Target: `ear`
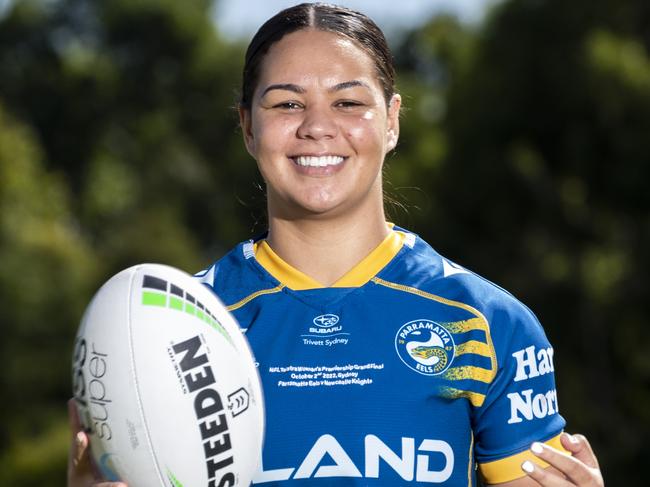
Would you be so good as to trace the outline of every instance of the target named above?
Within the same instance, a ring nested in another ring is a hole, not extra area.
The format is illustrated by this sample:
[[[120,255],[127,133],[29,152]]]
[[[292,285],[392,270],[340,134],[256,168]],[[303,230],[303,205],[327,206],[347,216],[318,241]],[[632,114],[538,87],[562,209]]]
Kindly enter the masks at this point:
[[[399,136],[399,119],[401,104],[401,96],[398,94],[394,94],[389,102],[388,111],[388,118],[387,131],[386,135],[387,139],[386,152],[389,152],[395,148],[397,144]]]
[[[247,150],[252,157],[255,157],[255,142],[252,130],[252,120],[251,113],[250,109],[245,108],[241,106],[238,108],[240,125],[243,134],[245,146],[246,146]]]

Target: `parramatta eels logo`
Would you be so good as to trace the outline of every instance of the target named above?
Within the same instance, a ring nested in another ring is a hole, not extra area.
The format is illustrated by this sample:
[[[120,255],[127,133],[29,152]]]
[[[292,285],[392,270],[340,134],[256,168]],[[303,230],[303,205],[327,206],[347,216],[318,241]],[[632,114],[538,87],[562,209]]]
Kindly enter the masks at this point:
[[[455,352],[455,344],[452,336],[442,325],[427,319],[420,319],[411,321],[403,325],[398,331],[395,338],[395,345],[397,353],[403,363],[413,370],[424,375],[439,375],[449,368],[454,358]]]

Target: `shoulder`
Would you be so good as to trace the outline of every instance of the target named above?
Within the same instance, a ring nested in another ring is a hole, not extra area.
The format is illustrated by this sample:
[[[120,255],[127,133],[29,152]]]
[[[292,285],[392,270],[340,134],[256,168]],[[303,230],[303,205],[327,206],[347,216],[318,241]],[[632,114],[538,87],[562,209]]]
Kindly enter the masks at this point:
[[[254,240],[247,240],[240,243],[213,264],[198,272],[193,276],[201,282],[212,289],[227,306],[238,301],[243,297],[265,286],[276,285],[270,282],[266,282],[265,274],[259,268],[254,258]]]
[[[511,293],[493,282],[440,254],[430,245],[418,236],[414,235],[411,246],[403,248],[403,256],[385,275],[385,279],[403,283],[421,291],[467,308],[484,318],[492,332],[500,335],[505,339],[510,336],[521,333],[538,335],[545,340],[542,328],[537,318],[531,310]]]

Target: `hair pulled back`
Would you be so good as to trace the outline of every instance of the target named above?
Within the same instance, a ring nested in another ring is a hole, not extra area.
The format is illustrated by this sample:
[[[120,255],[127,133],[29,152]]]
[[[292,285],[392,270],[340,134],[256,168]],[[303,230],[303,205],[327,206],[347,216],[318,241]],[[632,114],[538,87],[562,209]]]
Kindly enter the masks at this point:
[[[259,29],[249,44],[245,57],[240,104],[241,108],[250,109],[254,92],[259,80],[261,63],[272,45],[282,39],[285,35],[304,29],[313,29],[335,33],[346,37],[356,42],[373,59],[387,105],[395,92],[395,73],[392,56],[383,33],[373,21],[363,14],[344,7],[322,3],[303,3],[284,10],[267,20]]]

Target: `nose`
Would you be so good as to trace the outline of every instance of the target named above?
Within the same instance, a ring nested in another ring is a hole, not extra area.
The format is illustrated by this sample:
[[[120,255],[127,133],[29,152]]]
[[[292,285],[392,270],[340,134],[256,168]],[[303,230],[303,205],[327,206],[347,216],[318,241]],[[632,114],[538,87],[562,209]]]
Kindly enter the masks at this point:
[[[323,139],[332,138],[336,136],[338,129],[334,116],[328,106],[321,106],[313,105],[305,109],[303,118],[298,128],[297,133],[298,138],[318,140]]]

